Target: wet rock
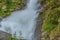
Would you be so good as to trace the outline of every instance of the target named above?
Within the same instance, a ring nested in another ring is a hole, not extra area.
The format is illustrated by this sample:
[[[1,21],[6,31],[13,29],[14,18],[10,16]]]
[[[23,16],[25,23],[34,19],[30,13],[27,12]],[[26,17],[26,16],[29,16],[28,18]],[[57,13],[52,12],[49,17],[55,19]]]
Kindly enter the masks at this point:
[[[1,18],[0,16],[0,28],[1,26],[2,16]]]
[[[10,36],[11,36],[11,34],[1,31],[0,32],[0,40],[7,40],[7,37]],[[10,40],[10,39],[9,38],[9,40]]]
[[[42,36],[42,33],[41,29],[42,29],[43,18],[38,20],[37,20],[35,32],[34,35],[35,33],[34,38],[34,40],[41,40]]]

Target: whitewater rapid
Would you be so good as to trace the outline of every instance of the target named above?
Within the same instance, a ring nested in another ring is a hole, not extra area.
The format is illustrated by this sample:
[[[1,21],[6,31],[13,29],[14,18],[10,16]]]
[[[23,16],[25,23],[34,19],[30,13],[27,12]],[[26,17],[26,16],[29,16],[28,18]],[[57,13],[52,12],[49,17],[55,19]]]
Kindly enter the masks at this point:
[[[16,35],[18,39],[19,38],[20,32],[21,31],[23,38],[28,40],[32,40],[32,36],[33,37],[36,25],[35,26],[36,22],[36,19],[38,15],[37,11],[38,5],[38,0],[29,0],[25,9],[24,10],[20,10],[12,12],[13,13],[9,16],[3,19],[0,24],[1,24],[0,30],[4,31],[8,33],[11,33],[13,35],[16,31]]]

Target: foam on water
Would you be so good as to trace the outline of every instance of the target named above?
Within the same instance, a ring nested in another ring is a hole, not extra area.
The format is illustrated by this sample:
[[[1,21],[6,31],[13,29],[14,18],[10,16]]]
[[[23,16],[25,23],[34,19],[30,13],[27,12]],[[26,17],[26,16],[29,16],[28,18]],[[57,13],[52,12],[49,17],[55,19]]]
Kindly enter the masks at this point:
[[[20,10],[12,12],[12,14],[6,18],[3,19],[0,24],[1,24],[1,26],[0,30],[13,34],[16,32],[16,36],[19,37],[20,33],[19,33],[21,30],[23,38],[26,39],[31,40],[34,33],[36,21],[37,16],[38,16],[36,8],[37,10],[38,7],[37,2],[39,1],[37,0],[29,0],[28,4],[27,2],[27,6],[24,10]]]

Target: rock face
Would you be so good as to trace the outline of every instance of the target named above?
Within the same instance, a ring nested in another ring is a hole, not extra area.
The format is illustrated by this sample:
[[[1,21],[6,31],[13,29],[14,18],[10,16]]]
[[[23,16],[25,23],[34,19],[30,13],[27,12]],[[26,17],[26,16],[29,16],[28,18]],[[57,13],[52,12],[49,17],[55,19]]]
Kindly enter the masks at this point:
[[[11,34],[1,31],[0,32],[0,40],[8,40],[7,37],[10,36],[11,36]],[[9,40],[10,40],[10,39],[9,38]]]
[[[43,19],[39,19],[38,21],[37,19],[36,28],[34,38],[34,40],[41,40],[42,34],[41,30],[42,28]]]

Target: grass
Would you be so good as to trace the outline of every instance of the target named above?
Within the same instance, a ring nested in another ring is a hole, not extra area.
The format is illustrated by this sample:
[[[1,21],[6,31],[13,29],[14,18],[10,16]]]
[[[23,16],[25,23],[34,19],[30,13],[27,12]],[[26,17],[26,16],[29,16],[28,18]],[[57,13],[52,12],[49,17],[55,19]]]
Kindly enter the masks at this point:
[[[22,1],[24,0],[0,0],[0,17],[4,17],[10,15],[12,11],[16,10],[17,9],[21,9],[25,6],[25,2]]]
[[[40,0],[41,4],[43,1],[45,3],[43,7],[44,8],[42,12],[40,13],[44,16],[41,17],[44,17],[44,19],[43,23],[42,28],[47,31],[50,30],[50,31],[56,27],[57,25],[58,27],[58,18],[60,18],[59,14],[60,12],[60,2],[59,4],[60,0]],[[41,15],[39,15],[39,19],[41,16]]]
[[[22,35],[21,31],[20,34],[19,39],[17,38],[16,33],[16,31],[13,36],[13,39],[11,35],[7,35],[7,40],[21,40],[25,39],[22,37]]]
[[[56,33],[57,34],[57,32],[60,33],[60,32],[56,31],[56,27],[58,29],[58,27],[60,27],[59,24],[60,24],[59,18],[60,18],[60,0],[39,0],[40,1],[40,3],[43,3],[44,5],[43,5],[43,11],[39,13],[41,13],[41,15],[40,14],[38,18],[44,17],[43,24],[42,24],[42,32],[47,32],[47,34],[49,33],[49,36],[50,36],[51,31],[53,31],[53,33],[51,34]],[[55,31],[53,31],[55,29]],[[45,40],[47,40],[46,38]],[[43,15],[41,16],[41,15]],[[56,31],[56,32],[55,31]],[[47,36],[47,35],[46,35]],[[53,37],[54,37],[54,36]],[[50,37],[51,38],[51,37]],[[50,40],[50,39],[49,39]],[[55,40],[55,39],[54,40]]]

